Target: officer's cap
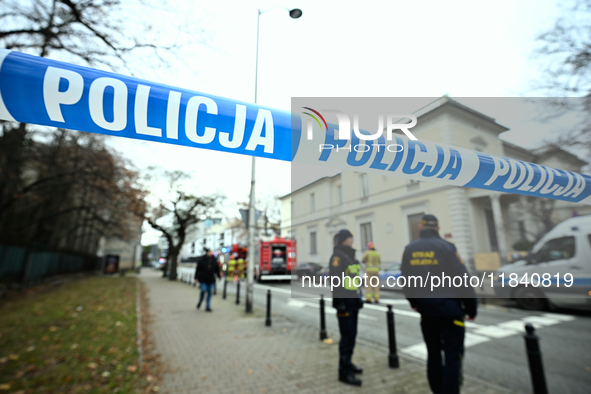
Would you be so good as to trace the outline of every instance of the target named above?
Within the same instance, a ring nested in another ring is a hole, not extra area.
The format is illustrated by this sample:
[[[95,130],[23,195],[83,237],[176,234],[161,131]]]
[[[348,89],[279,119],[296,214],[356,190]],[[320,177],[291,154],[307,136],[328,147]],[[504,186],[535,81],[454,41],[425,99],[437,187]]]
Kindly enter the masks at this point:
[[[337,245],[341,245],[346,239],[354,237],[353,236],[353,235],[350,231],[346,229],[341,229],[337,235]]]
[[[438,220],[434,215],[430,214],[427,214],[423,216],[421,220],[421,224],[426,227],[438,227]]]

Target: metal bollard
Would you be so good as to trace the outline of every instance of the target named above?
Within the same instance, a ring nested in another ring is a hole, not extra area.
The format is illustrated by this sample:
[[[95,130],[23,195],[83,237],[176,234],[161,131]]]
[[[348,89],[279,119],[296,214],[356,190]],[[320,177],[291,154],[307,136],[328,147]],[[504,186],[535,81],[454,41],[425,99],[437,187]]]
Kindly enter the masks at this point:
[[[236,299],[235,304],[238,305],[240,304],[240,281],[237,282]]]
[[[323,340],[328,338],[326,330],[325,311],[325,302],[323,296],[324,295],[321,295],[320,302],[320,340]]]
[[[399,368],[399,359],[397,354],[396,345],[395,327],[394,320],[394,313],[392,309],[392,305],[387,305],[388,310],[387,312],[388,333],[389,345],[389,356],[388,354],[389,366],[391,368]]]
[[[272,291],[268,290],[267,295],[267,299],[266,318],[265,325],[267,326],[271,326],[271,292]]]
[[[223,299],[226,299],[227,295],[227,280],[228,279],[224,280],[223,291]]]
[[[529,323],[525,324],[526,333],[524,336],[530,371],[534,394],[548,394],[546,383],[545,375],[543,367],[541,352],[539,346],[539,340],[538,336],[534,334],[535,328]]]

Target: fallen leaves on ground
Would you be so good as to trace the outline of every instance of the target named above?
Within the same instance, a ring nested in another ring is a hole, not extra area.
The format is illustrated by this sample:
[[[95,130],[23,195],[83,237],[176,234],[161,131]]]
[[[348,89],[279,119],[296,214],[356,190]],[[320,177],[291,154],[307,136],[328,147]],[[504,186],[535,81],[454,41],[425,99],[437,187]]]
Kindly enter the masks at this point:
[[[44,392],[81,392],[87,390],[98,393],[137,392],[146,384],[145,373],[138,368],[136,305],[136,278],[130,278],[89,276],[77,279],[58,287],[49,287],[42,291],[31,291],[16,298],[2,299],[3,323],[0,327],[0,392],[23,393],[33,393],[41,386]],[[116,335],[112,330],[117,325]]]

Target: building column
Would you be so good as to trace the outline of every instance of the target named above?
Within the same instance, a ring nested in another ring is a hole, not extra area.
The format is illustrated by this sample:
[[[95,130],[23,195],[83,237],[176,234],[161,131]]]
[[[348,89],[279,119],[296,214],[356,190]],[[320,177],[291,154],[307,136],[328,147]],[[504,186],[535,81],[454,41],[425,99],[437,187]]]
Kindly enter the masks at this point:
[[[452,219],[452,228],[453,240],[460,256],[465,262],[469,270],[473,272],[475,268],[473,264],[473,242],[468,209],[467,206],[470,202],[466,195],[466,189],[461,187],[454,187],[446,191],[450,211],[450,215]]]
[[[501,263],[503,266],[507,260],[508,245],[507,247],[505,226],[502,213],[499,193],[494,195],[490,195],[489,197],[491,201],[492,208],[496,234],[499,252]]]

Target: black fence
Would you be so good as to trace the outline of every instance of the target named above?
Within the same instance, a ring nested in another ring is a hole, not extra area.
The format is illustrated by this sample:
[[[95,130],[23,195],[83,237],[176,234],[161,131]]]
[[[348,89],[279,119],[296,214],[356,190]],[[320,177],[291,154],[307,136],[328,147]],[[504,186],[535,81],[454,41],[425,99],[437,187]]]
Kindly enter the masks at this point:
[[[56,275],[73,273],[96,270],[100,268],[100,258],[90,255],[79,254],[47,250],[39,247],[31,248],[9,245],[0,244],[0,286],[5,288],[17,285],[20,287],[26,287],[41,282],[44,278]]]

